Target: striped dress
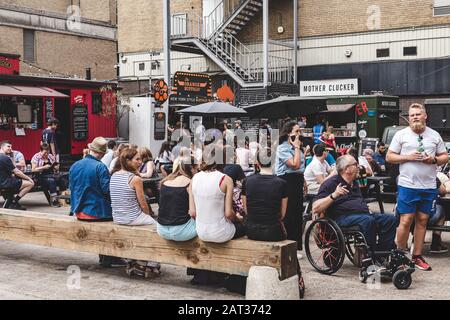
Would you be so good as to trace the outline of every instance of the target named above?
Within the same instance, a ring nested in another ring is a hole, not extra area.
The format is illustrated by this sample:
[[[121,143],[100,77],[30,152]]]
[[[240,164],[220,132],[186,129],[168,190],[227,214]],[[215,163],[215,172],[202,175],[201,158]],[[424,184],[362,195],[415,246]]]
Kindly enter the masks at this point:
[[[135,174],[128,172],[117,172],[112,175],[110,182],[110,189],[112,212],[114,222],[118,224],[123,224],[125,225],[133,223],[141,214],[144,214],[138,202],[135,190],[131,188],[129,184],[135,175]]]

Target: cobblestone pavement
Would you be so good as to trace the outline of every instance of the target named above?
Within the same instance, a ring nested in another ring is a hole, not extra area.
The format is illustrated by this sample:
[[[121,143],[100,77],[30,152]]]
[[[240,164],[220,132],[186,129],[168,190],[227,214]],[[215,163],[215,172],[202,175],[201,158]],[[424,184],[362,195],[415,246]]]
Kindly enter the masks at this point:
[[[139,299],[158,300],[170,299],[205,300],[213,299],[236,300],[245,298],[221,288],[194,286],[190,284],[191,277],[186,275],[185,268],[166,265],[162,267],[163,275],[156,279],[129,278],[122,268],[105,269],[98,265],[97,255],[22,244],[6,241],[0,241],[0,299],[126,299],[135,300]],[[413,275],[413,283],[409,290],[399,291],[389,282],[370,287],[358,281],[358,269],[354,267],[346,260],[340,271],[331,276],[321,275],[314,270],[305,257],[300,260],[307,288],[306,299],[317,300],[330,299],[334,300],[351,299],[450,299],[450,254],[439,255],[429,255],[428,251],[431,235],[428,231],[425,249],[425,257],[434,269],[430,272],[416,271]],[[27,196],[22,203],[31,211],[59,213],[68,215],[69,207],[51,208],[47,206],[43,194],[38,193]],[[77,270],[77,266],[81,272],[81,279],[79,289],[76,288],[77,283],[72,281],[71,270]],[[444,241],[450,246],[450,234],[443,234]],[[387,213],[392,209],[392,205],[387,204]]]

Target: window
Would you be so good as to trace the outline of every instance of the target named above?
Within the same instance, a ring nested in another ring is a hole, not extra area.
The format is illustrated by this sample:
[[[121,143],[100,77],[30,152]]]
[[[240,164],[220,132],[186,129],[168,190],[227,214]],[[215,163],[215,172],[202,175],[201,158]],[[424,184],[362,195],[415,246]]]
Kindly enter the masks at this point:
[[[23,34],[23,42],[24,60],[27,61],[31,62],[35,62],[35,32],[34,30],[30,30],[24,29]]]
[[[185,13],[177,13],[179,14],[174,14],[172,15],[171,28],[171,35],[174,36],[183,36],[187,34],[187,14]]]
[[[439,16],[450,15],[450,0],[434,0],[433,13],[434,16]]]
[[[403,52],[404,56],[417,56],[417,47],[415,46],[411,47],[405,47],[403,48]]]
[[[139,63],[139,71],[144,71],[145,69],[145,63]]]
[[[151,64],[151,69],[153,70],[157,70],[159,67],[159,62],[157,61],[152,61]]]
[[[390,56],[390,49],[388,48],[384,48],[386,49],[378,49],[376,50],[376,54],[377,58],[388,57]]]
[[[100,93],[93,93],[92,96],[92,114],[101,114],[102,112],[102,97]]]

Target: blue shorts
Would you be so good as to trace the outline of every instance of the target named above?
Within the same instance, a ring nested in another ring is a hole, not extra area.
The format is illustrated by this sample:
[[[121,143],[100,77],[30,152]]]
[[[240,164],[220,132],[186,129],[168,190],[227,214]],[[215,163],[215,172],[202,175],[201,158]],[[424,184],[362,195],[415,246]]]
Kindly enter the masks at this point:
[[[196,222],[194,219],[190,219],[188,222],[182,225],[172,226],[164,226],[158,223],[157,226],[157,233],[163,238],[167,240],[185,242],[183,241],[188,241],[196,237],[197,237],[196,226]]]
[[[436,199],[438,194],[438,189],[415,189],[399,186],[398,187],[398,191],[397,210],[398,214],[410,214],[419,212],[424,213],[430,215],[433,211],[433,203]]]

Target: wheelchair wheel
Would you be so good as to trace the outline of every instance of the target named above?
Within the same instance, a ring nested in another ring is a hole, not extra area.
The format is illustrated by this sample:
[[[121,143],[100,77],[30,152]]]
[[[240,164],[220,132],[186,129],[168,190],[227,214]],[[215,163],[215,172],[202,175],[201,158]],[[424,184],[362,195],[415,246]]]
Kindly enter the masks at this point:
[[[361,246],[361,243],[365,243],[365,240],[361,238],[361,235],[357,233],[350,233],[352,234],[347,234],[344,236],[345,240],[345,245],[346,249],[345,252],[347,257],[352,264],[356,267],[361,268],[362,266],[361,262],[362,256],[360,256],[364,254],[364,250]],[[357,254],[357,259],[355,259],[355,254]]]
[[[404,290],[409,288],[412,282],[412,277],[410,273],[404,270],[399,270],[394,273],[392,280],[394,285],[397,289]]]
[[[353,235],[350,235],[345,238],[345,245],[346,249],[345,252],[348,259],[357,267],[360,267],[357,265],[355,265],[354,258],[355,250],[355,243],[356,241]]]
[[[312,222],[305,234],[305,251],[308,259],[311,264],[319,273],[331,275],[339,270],[343,263],[345,256],[345,241],[342,232],[335,222],[324,219],[320,219]]]

